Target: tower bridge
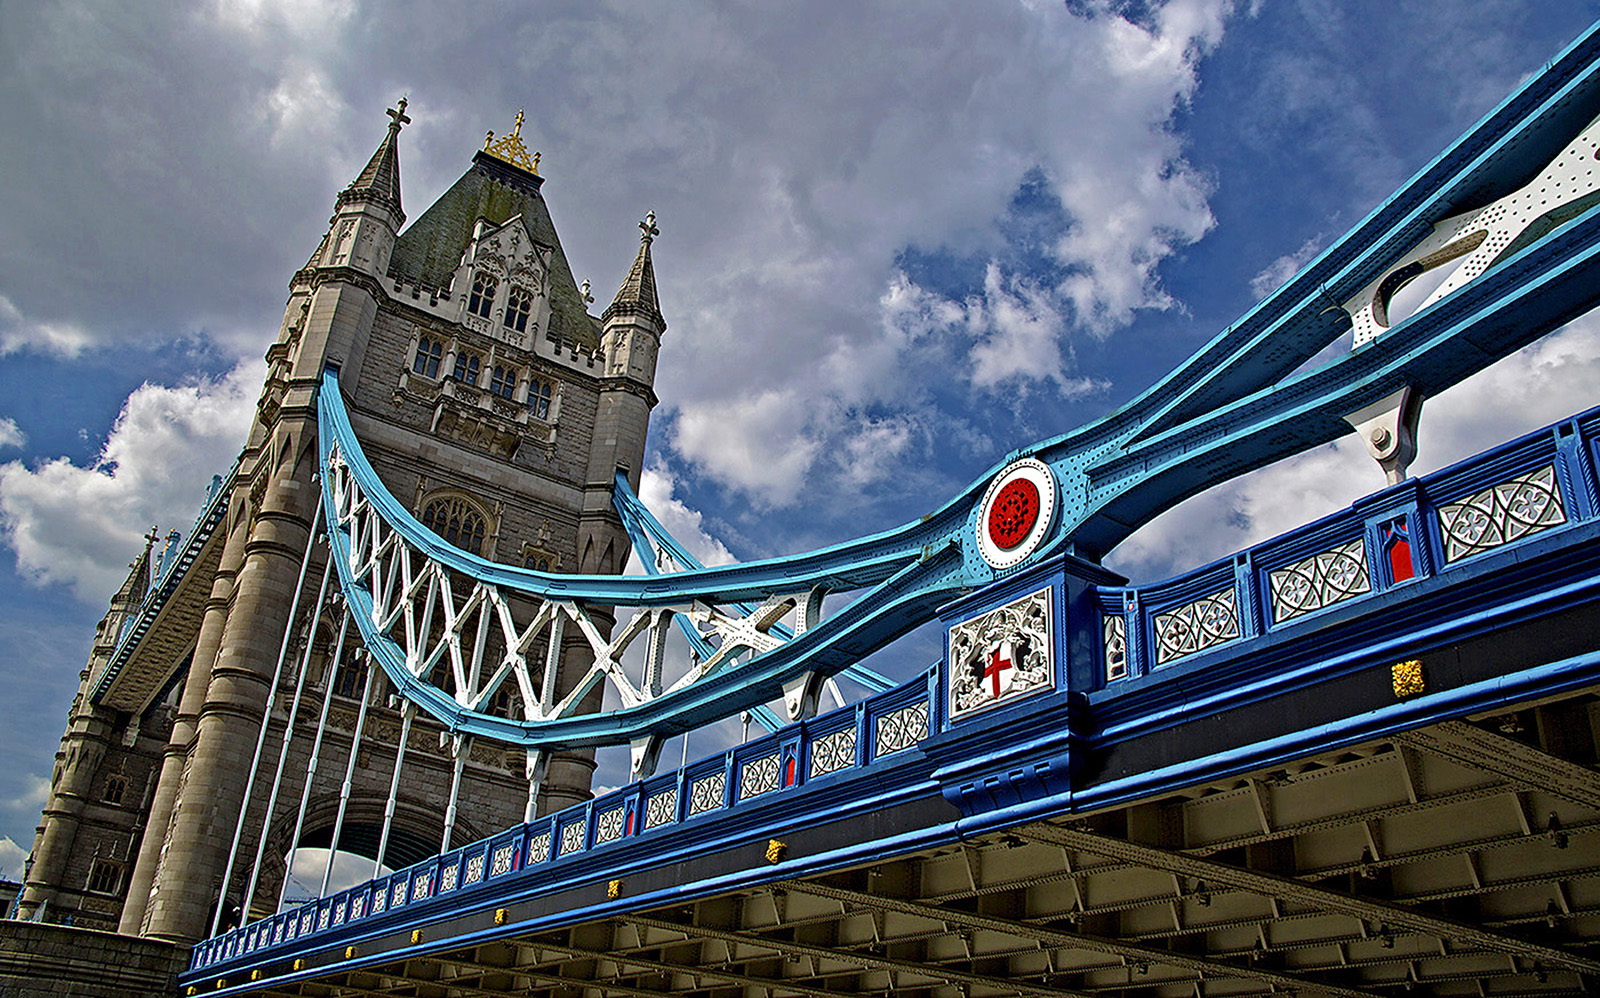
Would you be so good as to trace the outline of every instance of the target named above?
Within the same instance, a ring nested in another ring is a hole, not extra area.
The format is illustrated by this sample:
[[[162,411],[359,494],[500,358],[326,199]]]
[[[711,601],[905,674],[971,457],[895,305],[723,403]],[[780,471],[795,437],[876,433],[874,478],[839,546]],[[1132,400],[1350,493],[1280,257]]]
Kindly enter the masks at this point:
[[[1600,303],[1600,25],[1593,27],[1298,274],[1156,385],[1105,419],[1016,451],[918,522],[812,552],[732,566],[700,566],[636,499],[658,352],[666,330],[650,256],[660,229],[647,215],[629,277],[599,317],[565,263],[521,129],[487,141],[464,176],[406,229],[398,160],[405,101],[296,276],[249,442],[182,545],[142,558],[103,622],[67,735],[19,910],[194,947],[181,986],[191,993],[322,995],[638,994],[1225,995],[1291,993],[1516,996],[1591,993],[1600,969],[1600,710],[1600,410],[1589,410],[1423,478],[1408,478],[1422,402]],[[1136,585],[1097,561],[1148,519],[1204,488],[1354,431],[1390,484],[1345,510],[1168,581]],[[367,857],[372,879],[286,908],[281,891],[297,850],[316,843]],[[945,633],[943,659],[901,686],[861,670],[863,656],[935,620]],[[665,739],[744,713],[768,732],[670,772],[659,765]],[[630,745],[631,783],[592,797],[593,750]],[[870,696],[823,713],[824,691],[838,674],[858,675]],[[1432,270],[1446,276],[1411,315],[1395,306],[1399,289]],[[1322,362],[1325,349],[1353,330],[1354,349]],[[618,575],[633,550],[647,574]]]

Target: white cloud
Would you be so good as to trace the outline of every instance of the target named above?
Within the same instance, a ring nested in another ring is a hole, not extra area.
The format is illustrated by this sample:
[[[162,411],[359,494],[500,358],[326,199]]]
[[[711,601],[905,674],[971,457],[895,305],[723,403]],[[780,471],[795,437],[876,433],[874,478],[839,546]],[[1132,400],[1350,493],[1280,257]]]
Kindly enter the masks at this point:
[[[735,559],[722,542],[707,532],[701,512],[692,509],[674,495],[678,480],[666,466],[657,464],[645,468],[641,476],[639,495],[645,506],[678,542],[705,565],[721,565],[733,563]]]
[[[2,836],[0,840],[0,879],[22,882],[28,852],[8,836]]]
[[[50,778],[46,775],[33,775],[25,777],[26,788],[22,793],[6,802],[6,807],[28,812],[41,810],[49,796]]]
[[[606,162],[651,164],[638,183],[663,220],[656,260],[670,330],[657,390],[678,411],[668,443],[697,469],[768,507],[792,504],[805,474],[828,474],[817,456],[846,450],[862,411],[895,420],[928,403],[918,376],[960,370],[984,393],[1041,385],[1069,399],[1100,387],[1073,372],[1072,335],[1108,335],[1142,310],[1174,305],[1157,276],[1161,261],[1210,230],[1209,181],[1187,164],[1172,117],[1195,93],[1197,61],[1219,40],[1230,2],[1172,0],[1142,26],[1104,13],[1082,18],[1059,6],[958,9],[939,21],[909,22],[898,12],[864,6],[849,18],[773,23],[749,37],[692,7],[674,9],[674,37],[701,24],[706,36],[680,57],[702,68],[686,79],[683,65],[639,65],[634,119],[679,123],[678,133],[586,130]],[[1043,177],[1039,197],[1059,203],[1070,227],[1033,249],[1051,259],[1061,276],[1041,281],[1000,260],[1005,238],[996,226],[1026,178]],[[974,302],[936,300],[903,275],[896,258],[908,246],[997,259]],[[659,181],[663,162],[697,178],[692,203]],[[859,490],[870,485],[859,464],[817,487]],[[898,40],[893,61],[869,49],[890,35]],[[905,466],[880,461],[878,483]],[[939,336],[960,318],[964,337]],[[586,89],[594,69],[575,68]]]
[[[65,357],[75,357],[91,342],[91,335],[77,324],[60,321],[47,321],[26,317],[6,295],[0,293],[0,357],[26,349],[32,349]]]
[[[1320,251],[1320,237],[1314,237],[1307,240],[1294,252],[1281,256],[1270,263],[1251,280],[1250,285],[1251,292],[1257,301],[1263,300],[1286,282]]]
[[[185,531],[192,522],[211,475],[225,472],[234,460],[248,430],[263,369],[258,362],[238,366],[223,379],[173,387],[145,384],[130,394],[95,463],[84,467],[60,457],[30,467],[15,461],[0,466],[0,530],[16,554],[20,571],[35,582],[68,584],[83,599],[94,604],[106,599],[126,575],[126,561],[138,548],[141,533],[153,524]]]
[[[1343,508],[1385,485],[1382,472],[1353,435],[1210,489],[1155,518],[1118,547],[1107,560],[1107,565],[1137,581],[1149,581],[1199,566]],[[1419,426],[1419,454],[1409,473],[1423,475],[1594,405],[1600,377],[1600,313],[1591,313],[1426,402]]]
[[[694,406],[682,408],[674,430],[674,447],[721,483],[754,491],[756,497],[781,506],[794,501],[823,444],[804,424],[807,413],[799,392],[773,389],[753,396],[736,397],[721,406]]]
[[[0,417],[0,448],[20,448],[26,444],[26,437],[14,419],[7,417]]]

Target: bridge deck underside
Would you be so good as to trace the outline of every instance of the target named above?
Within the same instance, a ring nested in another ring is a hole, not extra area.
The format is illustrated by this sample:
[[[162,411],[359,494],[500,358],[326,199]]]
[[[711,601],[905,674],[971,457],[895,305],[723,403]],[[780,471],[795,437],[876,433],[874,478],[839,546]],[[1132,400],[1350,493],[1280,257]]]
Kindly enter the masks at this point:
[[[436,923],[363,943],[358,954],[329,954],[323,970],[257,993],[302,996],[640,995],[667,992],[704,995],[1153,996],[1181,998],[1285,992],[1354,996],[1413,994],[1499,996],[1589,993],[1600,978],[1600,781],[1594,770],[1600,703],[1588,693],[1492,717],[1447,722],[1251,775],[1077,818],[1032,823],[963,843],[950,843],[825,874],[705,893],[646,910],[616,910],[552,928],[537,916],[558,908],[577,912],[607,896],[605,879],[460,918],[478,925]],[[614,885],[623,899],[670,882],[708,884],[720,873],[764,864],[758,843],[696,862],[670,865]]]

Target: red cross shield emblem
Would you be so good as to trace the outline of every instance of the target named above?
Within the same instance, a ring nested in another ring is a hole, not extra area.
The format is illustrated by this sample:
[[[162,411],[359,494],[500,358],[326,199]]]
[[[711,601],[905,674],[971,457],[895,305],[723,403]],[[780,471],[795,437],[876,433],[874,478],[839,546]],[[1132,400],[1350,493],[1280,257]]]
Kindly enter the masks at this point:
[[[1008,638],[1000,641],[991,646],[985,657],[982,678],[982,686],[991,699],[998,699],[1012,688],[1017,666],[1017,650],[1015,642]]]

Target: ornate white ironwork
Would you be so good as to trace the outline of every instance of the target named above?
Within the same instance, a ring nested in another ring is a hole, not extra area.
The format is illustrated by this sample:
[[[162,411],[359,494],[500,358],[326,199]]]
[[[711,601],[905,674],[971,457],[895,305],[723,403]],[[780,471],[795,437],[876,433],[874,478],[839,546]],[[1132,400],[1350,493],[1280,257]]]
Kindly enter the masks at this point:
[[[718,809],[723,806],[726,789],[726,778],[724,773],[720,771],[696,779],[691,785],[688,815],[690,816]]]
[[[758,605],[694,603],[669,607],[641,607],[607,638],[583,601],[552,598],[453,571],[390,524],[366,496],[335,441],[326,460],[336,526],[347,535],[347,574],[371,602],[366,627],[393,640],[411,677],[434,688],[459,711],[508,721],[496,735],[515,741],[519,723],[574,717],[597,684],[609,685],[620,708],[635,708],[712,676],[721,676],[776,648],[819,623],[823,593],[815,588],[771,595]],[[666,682],[664,654],[668,629],[679,616],[689,621],[709,652],[672,681]],[[559,699],[554,688],[561,643],[575,631],[590,646],[594,663]],[[644,662],[637,678],[624,671],[623,656],[643,638]],[[518,697],[498,696],[508,686],[517,690]],[[520,705],[520,718],[508,715],[509,705]]]
[[[607,843],[621,838],[624,832],[625,820],[625,808],[622,804],[597,814],[596,823],[595,840],[596,844]],[[563,846],[563,852],[567,851]]]
[[[1364,540],[1357,539],[1269,573],[1273,622],[1280,623],[1371,591],[1370,578]]]
[[[406,903],[408,884],[404,880],[394,883],[392,890],[392,895],[390,901],[390,908],[401,906]]]
[[[924,700],[876,717],[874,744],[874,758],[880,757],[909,748],[928,736],[929,727],[929,703]]]
[[[1121,613],[1102,615],[1102,633],[1106,680],[1115,680],[1123,678],[1128,675],[1128,656],[1126,626],[1126,619]]]
[[[779,785],[780,765],[778,754],[774,753],[744,762],[741,766],[739,788],[740,799],[751,798],[777,789]]]
[[[373,915],[379,914],[386,910],[387,904],[387,891],[381,890],[375,893],[372,904],[371,909]]]
[[[493,854],[489,877],[497,877],[510,871],[512,867],[516,848],[510,844],[498,847]]]
[[[550,832],[544,832],[531,838],[528,845],[528,860],[531,865],[545,862],[550,858],[551,836]]]
[[[453,864],[444,869],[441,876],[441,885],[440,892],[443,893],[454,891],[458,885],[459,879],[459,865]]]
[[[425,899],[430,896],[431,872],[425,872],[415,877],[412,884],[411,898],[413,901]]]
[[[1231,640],[1240,636],[1235,591],[1232,586],[1156,616],[1155,621],[1157,664],[1165,664]]]
[[[469,857],[466,864],[464,880],[466,884],[473,884],[483,881],[485,860],[482,854]]]
[[[580,821],[574,821],[562,827],[560,833],[560,855],[566,855],[582,851],[584,847],[584,824]]]
[[[1051,589],[1046,587],[1011,603],[950,627],[948,683],[950,717],[952,721],[1008,700],[1013,700],[1054,686],[1053,626],[1051,608]]]
[[[854,766],[857,746],[856,729],[853,725],[818,738],[811,743],[810,767],[809,776],[813,778]]]
[[[1568,522],[1556,483],[1553,465],[1547,465],[1482,490],[1455,503],[1440,505],[1438,515],[1445,543],[1445,560],[1450,563]]]
[[[643,827],[650,828],[675,822],[678,796],[677,787],[671,787],[653,794],[647,799]]]

